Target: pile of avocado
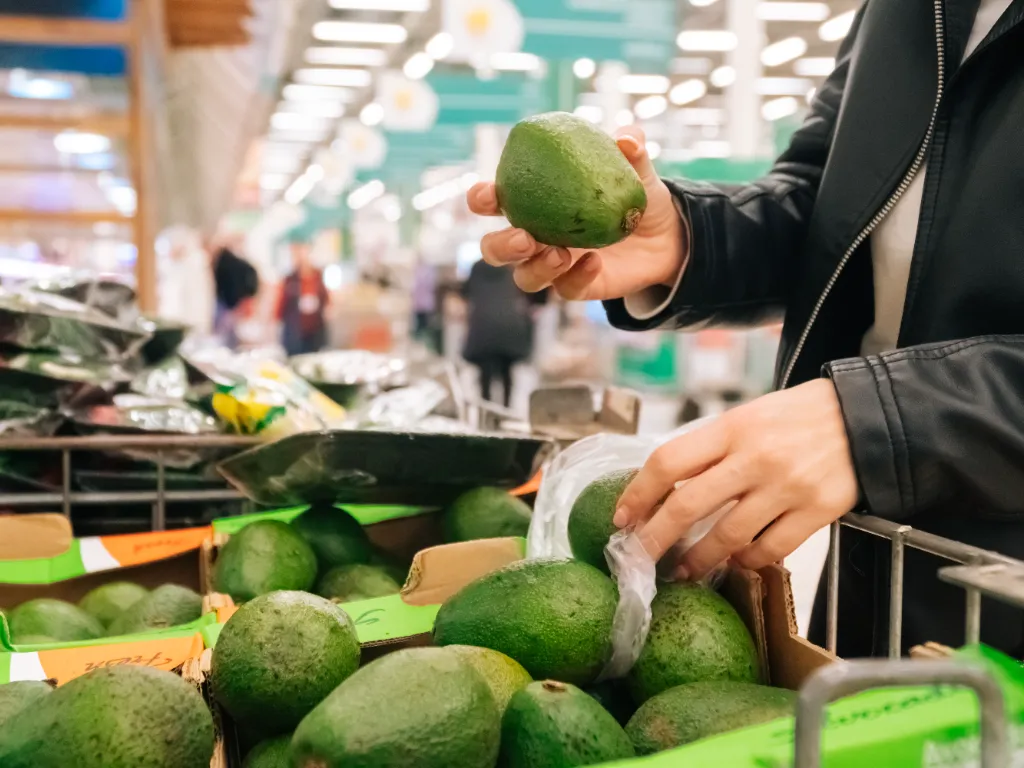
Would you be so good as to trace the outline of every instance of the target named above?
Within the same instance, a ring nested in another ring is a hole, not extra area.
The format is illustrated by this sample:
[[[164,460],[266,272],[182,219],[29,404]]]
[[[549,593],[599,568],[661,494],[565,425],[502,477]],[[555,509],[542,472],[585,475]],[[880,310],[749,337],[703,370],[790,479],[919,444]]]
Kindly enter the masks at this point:
[[[93,640],[101,638],[138,634],[183,625],[200,618],[202,611],[202,597],[193,590],[174,584],[165,584],[151,591],[137,584],[125,581],[105,583],[89,592],[76,604],[52,598],[38,598],[22,603],[5,614],[13,643],[17,645],[36,645]]]

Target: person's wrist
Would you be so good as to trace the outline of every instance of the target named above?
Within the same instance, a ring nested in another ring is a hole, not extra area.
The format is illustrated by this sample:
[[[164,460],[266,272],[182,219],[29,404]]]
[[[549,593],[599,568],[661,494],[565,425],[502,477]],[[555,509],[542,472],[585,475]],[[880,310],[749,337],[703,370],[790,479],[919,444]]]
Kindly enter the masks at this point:
[[[678,282],[681,274],[685,269],[688,261],[689,253],[690,234],[688,225],[681,214],[670,218],[666,240],[664,265],[654,284],[674,288]]]

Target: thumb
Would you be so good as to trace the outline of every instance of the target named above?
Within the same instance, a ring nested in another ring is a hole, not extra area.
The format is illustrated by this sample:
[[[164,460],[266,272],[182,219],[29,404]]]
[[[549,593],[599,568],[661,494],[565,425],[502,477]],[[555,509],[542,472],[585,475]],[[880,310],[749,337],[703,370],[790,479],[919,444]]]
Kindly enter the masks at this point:
[[[637,172],[645,186],[649,186],[659,178],[656,172],[646,147],[646,138],[643,129],[635,125],[630,125],[616,131],[615,138],[620,150]]]

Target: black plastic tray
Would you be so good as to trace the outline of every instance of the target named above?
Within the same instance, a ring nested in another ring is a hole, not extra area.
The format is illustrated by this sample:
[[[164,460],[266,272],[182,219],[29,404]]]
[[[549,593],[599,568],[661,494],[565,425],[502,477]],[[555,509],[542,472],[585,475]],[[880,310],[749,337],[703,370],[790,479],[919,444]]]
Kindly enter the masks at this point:
[[[487,485],[511,488],[527,482],[554,445],[542,439],[500,435],[462,435],[402,432],[341,430],[297,434],[244,452],[222,462],[218,468],[229,481],[249,498],[264,505],[281,506],[320,502],[431,505],[446,504],[466,489]]]

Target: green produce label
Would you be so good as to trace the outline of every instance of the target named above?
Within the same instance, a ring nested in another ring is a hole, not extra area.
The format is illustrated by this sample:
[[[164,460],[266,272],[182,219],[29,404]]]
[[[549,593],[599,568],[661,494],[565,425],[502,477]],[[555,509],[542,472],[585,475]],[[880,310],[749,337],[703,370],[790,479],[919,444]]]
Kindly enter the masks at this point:
[[[396,505],[346,505],[337,507],[349,513],[362,525],[370,525],[391,520],[415,516],[433,511],[434,508]],[[215,533],[232,535],[253,522],[261,520],[277,520],[289,523],[309,509],[308,505],[290,508],[231,517],[215,520],[212,525]]]

